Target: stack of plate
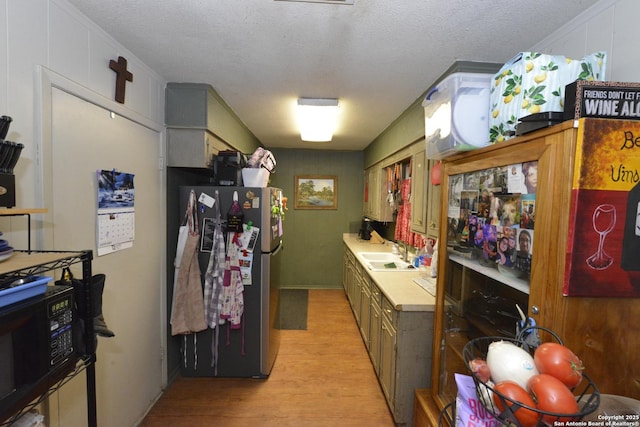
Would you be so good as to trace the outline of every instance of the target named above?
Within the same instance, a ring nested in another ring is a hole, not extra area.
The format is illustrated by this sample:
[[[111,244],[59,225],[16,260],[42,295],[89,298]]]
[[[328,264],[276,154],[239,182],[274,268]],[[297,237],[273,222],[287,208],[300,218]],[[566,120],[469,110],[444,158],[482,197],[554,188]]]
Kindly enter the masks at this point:
[[[13,247],[9,246],[9,242],[7,240],[1,239],[0,240],[0,262],[4,261],[11,257],[12,256],[14,251]],[[2,232],[0,232],[0,236],[2,236]]]

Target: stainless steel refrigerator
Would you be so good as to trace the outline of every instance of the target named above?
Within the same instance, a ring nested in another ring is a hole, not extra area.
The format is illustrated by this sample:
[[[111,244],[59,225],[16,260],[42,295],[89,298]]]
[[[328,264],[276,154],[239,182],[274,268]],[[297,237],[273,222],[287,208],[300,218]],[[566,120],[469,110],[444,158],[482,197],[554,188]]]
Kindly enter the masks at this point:
[[[264,378],[269,375],[276,359],[280,342],[279,325],[279,266],[279,257],[283,249],[282,202],[282,190],[275,188],[212,186],[183,186],[179,188],[180,207],[187,205],[190,192],[194,189],[198,202],[197,210],[201,240],[198,259],[202,275],[203,283],[211,252],[212,227],[215,223],[217,211],[212,201],[217,195],[225,241],[232,237],[226,229],[241,221],[245,235],[249,233],[252,237],[249,247],[253,246],[252,251],[245,251],[241,256],[244,308],[240,327],[231,328],[228,321],[218,326],[217,355],[216,369],[212,366],[215,331],[211,328],[191,336],[183,337],[181,370],[182,376],[211,376]],[[240,220],[229,214],[235,195],[242,211]]]

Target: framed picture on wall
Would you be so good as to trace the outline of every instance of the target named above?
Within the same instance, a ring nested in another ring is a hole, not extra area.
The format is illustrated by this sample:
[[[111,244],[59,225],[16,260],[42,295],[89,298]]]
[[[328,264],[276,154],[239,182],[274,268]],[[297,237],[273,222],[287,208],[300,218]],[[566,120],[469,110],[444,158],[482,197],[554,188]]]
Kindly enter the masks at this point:
[[[337,176],[327,175],[300,175],[295,177],[294,188],[295,196],[294,209],[337,209],[338,201],[338,181]]]

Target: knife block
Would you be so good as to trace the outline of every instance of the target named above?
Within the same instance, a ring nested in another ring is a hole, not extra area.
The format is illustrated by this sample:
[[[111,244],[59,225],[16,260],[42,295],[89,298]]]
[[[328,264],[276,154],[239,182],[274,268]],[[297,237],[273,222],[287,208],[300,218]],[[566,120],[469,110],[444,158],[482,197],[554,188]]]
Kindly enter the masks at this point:
[[[0,173],[0,207],[11,208],[15,206],[15,175],[6,173]]]
[[[374,230],[372,230],[371,233],[371,238],[369,241],[370,243],[381,244],[382,244],[386,241]]]

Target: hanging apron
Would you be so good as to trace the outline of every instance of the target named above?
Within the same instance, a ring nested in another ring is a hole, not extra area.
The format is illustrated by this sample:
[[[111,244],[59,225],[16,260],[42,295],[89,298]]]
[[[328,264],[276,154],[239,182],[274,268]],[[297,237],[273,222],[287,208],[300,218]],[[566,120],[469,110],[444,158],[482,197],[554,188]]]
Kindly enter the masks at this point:
[[[201,275],[198,260],[198,249],[200,238],[198,227],[195,192],[191,190],[187,211],[187,221],[188,231],[182,255],[177,273],[172,305],[171,324],[171,332],[173,336],[191,334],[207,329],[204,312],[204,303],[202,291]]]
[[[222,292],[222,305],[221,318],[229,320],[232,329],[239,329],[244,307],[243,294],[244,288],[240,268],[238,246],[234,241],[228,245]],[[233,240],[237,239],[237,234],[233,233]]]
[[[212,353],[211,366],[214,370],[214,375],[217,375],[218,350],[219,330],[221,307],[221,293],[225,268],[225,248],[224,233],[222,229],[219,198],[219,194],[216,189],[214,199],[215,215],[214,222],[213,245],[205,275],[205,288],[204,292],[205,310],[205,318],[208,325],[212,330],[212,338],[211,349]]]
[[[242,329],[242,338],[241,355],[245,355],[244,336],[244,322],[242,322],[242,317],[244,313],[244,287],[240,270],[238,233],[233,232],[229,234],[231,240],[227,246],[225,267],[221,297],[222,306],[220,315],[221,319],[228,319],[227,328],[227,345],[230,345],[230,329]]]
[[[175,299],[179,270],[187,239],[189,232],[193,227],[193,213],[190,208],[190,202],[188,202],[188,206],[185,213],[185,216],[181,225],[179,228],[176,249],[176,253],[173,265],[174,265],[174,275],[171,314],[174,311]]]

